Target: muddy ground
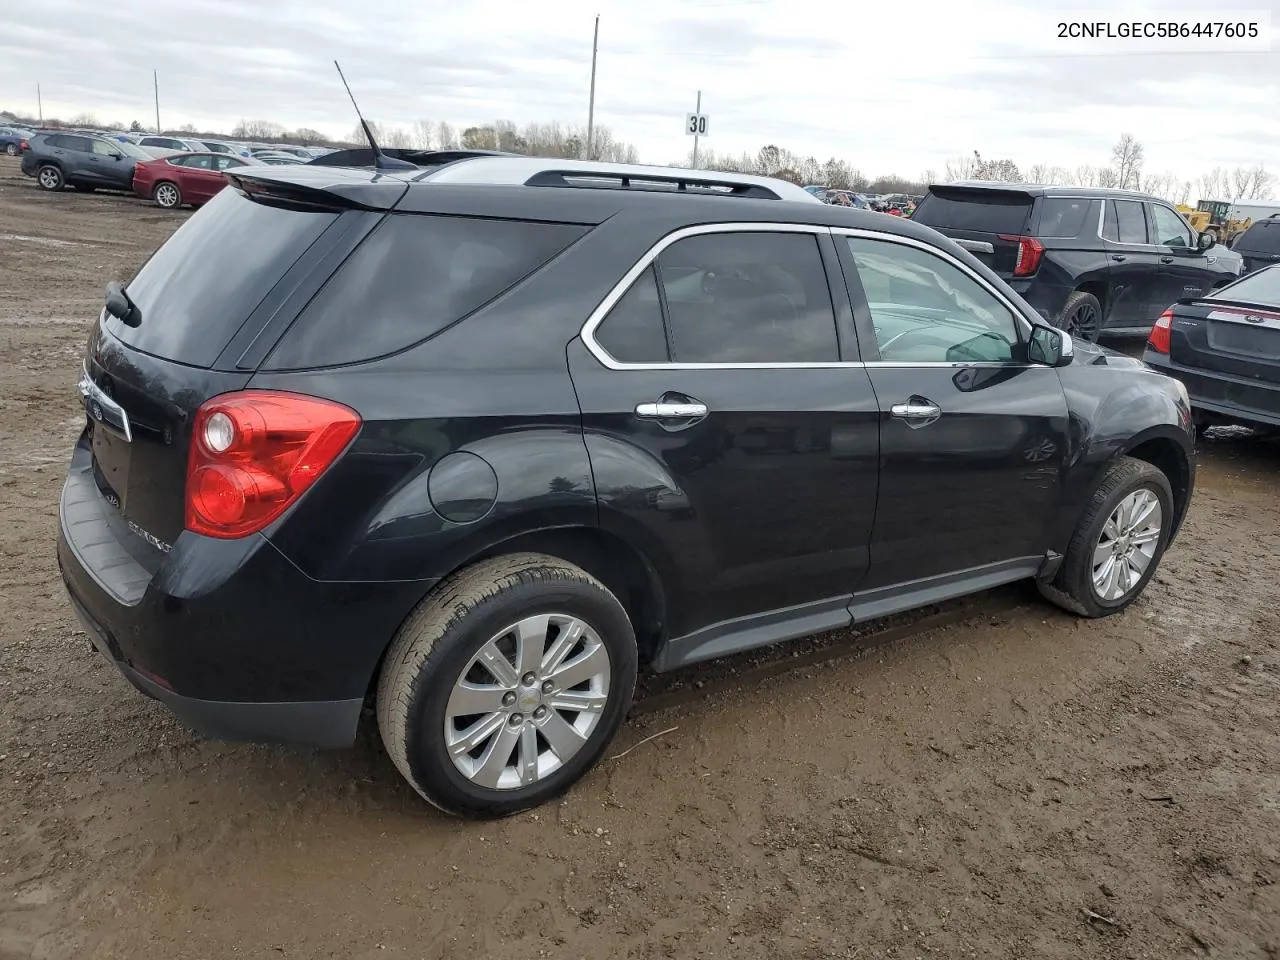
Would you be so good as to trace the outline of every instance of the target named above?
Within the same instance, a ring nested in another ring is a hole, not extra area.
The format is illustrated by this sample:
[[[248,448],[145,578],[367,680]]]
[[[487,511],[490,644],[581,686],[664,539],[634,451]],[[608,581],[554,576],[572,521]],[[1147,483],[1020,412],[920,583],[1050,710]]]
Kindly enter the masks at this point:
[[[41,192],[0,156],[0,958],[529,958],[533,957],[1074,958],[1280,958],[1280,497],[1276,497],[1280,446],[1241,434],[1204,441],[1199,487],[1186,528],[1145,597],[1119,618],[1083,623],[1016,589],[984,596],[939,626],[858,653],[839,635],[802,646],[846,651],[827,661],[741,659],[654,682],[653,708],[627,723],[608,759],[559,804],[497,824],[450,821],[418,801],[383,756],[370,729],[356,750],[336,753],[208,742],[133,691],[90,647],[65,602],[52,546],[63,465],[80,420],[73,389],[82,345],[108,279],[125,279],[182,218],[126,197]]]

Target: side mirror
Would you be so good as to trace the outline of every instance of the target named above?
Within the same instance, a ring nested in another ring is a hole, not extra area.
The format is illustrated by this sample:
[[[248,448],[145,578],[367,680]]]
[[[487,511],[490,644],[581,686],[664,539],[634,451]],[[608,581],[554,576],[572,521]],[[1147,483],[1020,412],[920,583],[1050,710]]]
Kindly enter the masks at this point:
[[[1071,363],[1074,355],[1072,339],[1067,332],[1054,327],[1038,325],[1033,328],[1027,348],[1027,355],[1030,362],[1053,367],[1062,367]]]
[[[1206,251],[1216,244],[1216,236],[1211,231],[1203,231],[1199,233],[1197,244],[1198,249],[1202,252]]]

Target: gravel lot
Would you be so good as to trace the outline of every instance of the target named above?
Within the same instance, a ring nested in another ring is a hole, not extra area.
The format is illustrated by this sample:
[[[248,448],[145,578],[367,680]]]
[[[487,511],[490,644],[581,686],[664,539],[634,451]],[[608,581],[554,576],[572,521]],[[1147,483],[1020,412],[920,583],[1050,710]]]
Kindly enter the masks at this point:
[[[372,728],[353,751],[334,753],[205,742],[130,688],[89,646],[64,599],[53,548],[62,467],[81,419],[73,391],[82,345],[108,279],[126,279],[182,218],[127,197],[41,192],[0,156],[0,938],[0,958],[529,958],[533,957],[1074,958],[1280,958],[1280,444],[1237,432],[1203,440],[1199,489],[1185,530],[1145,597],[1120,618],[1080,622],[1013,588],[950,607],[877,645],[847,634],[645,682],[647,696],[605,762],[560,804],[495,824],[449,821],[418,801],[380,752]]]

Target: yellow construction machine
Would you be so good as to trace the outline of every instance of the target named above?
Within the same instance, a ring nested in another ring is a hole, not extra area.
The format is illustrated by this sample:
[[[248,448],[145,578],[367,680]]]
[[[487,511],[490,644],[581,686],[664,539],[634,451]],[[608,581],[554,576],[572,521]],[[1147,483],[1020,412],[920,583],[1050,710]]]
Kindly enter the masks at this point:
[[[1232,206],[1231,202],[1200,200],[1195,210],[1184,204],[1177,205],[1178,211],[1185,217],[1192,228],[1198,232],[1207,231],[1213,233],[1219,242],[1230,245],[1238,235],[1248,229],[1252,222],[1251,218],[1233,218],[1229,216]]]

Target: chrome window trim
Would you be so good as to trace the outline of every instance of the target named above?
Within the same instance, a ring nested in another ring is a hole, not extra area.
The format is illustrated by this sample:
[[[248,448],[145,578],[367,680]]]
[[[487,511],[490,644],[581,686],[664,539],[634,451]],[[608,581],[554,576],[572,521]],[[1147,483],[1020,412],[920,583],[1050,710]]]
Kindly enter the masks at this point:
[[[939,257],[958,268],[994,296],[1026,329],[1019,331],[1028,336],[1034,326],[1020,310],[983,278],[945,251],[919,240],[866,229],[780,222],[725,222],[684,227],[667,234],[650,247],[610,290],[589,316],[578,334],[587,350],[605,368],[618,371],[695,370],[750,370],[908,368],[982,368],[1024,369],[1031,367],[1052,368],[1044,365],[1024,362],[870,361],[702,363],[673,361],[632,363],[616,360],[595,340],[595,333],[612,310],[642,273],[671,245],[688,237],[719,233],[758,232],[802,233],[817,236],[857,236],[912,246]]]
[[[1178,247],[1161,244],[1125,242],[1117,240],[1113,241],[1103,235],[1105,217],[1106,201],[1104,200],[1098,226],[1098,238],[1105,244],[1129,248],[1140,248],[1145,250],[1160,251],[1196,250],[1198,247]],[[1176,216],[1187,228],[1191,232],[1193,241],[1198,241],[1198,234],[1185,218],[1173,207],[1163,201],[1155,199],[1124,197],[1110,197],[1105,200],[1119,200],[1164,207]],[[1147,214],[1144,210],[1144,219]]]

